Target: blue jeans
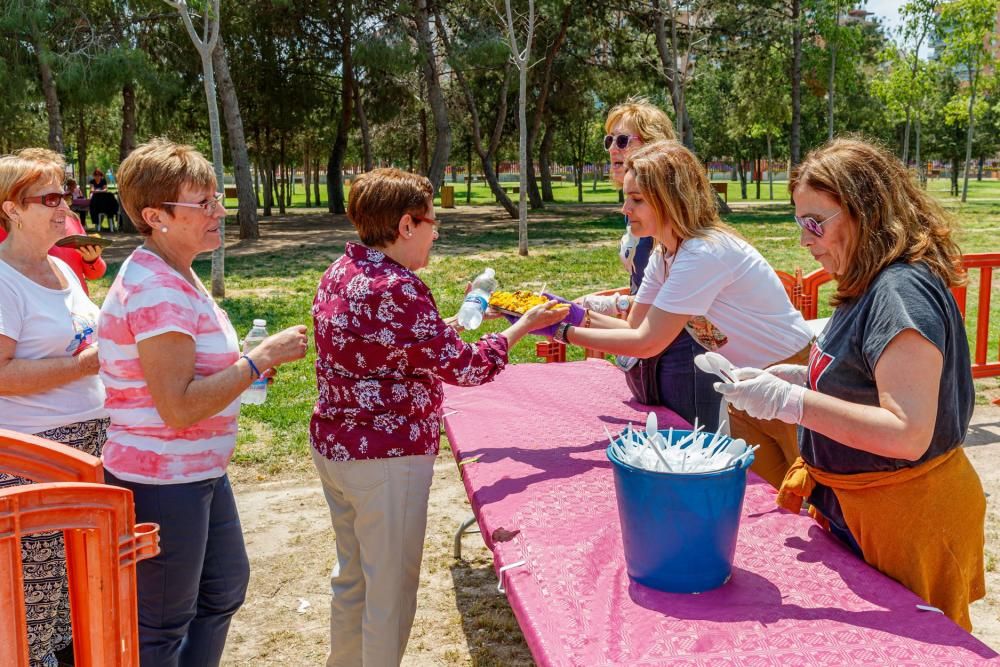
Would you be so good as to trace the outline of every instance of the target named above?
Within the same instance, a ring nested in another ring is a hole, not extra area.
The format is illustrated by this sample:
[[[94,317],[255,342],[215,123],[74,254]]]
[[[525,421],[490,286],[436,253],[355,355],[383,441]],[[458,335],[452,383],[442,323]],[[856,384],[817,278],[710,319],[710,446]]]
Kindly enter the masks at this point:
[[[105,476],[107,483],[133,490],[137,522],[154,522],[160,525],[160,555],[137,564],[138,612],[141,667],[210,667],[220,663],[231,619],[244,601],[249,578],[249,564],[234,496],[227,476],[193,483],[155,485],[130,482],[118,479],[106,471]]]
[[[717,380],[716,376],[698,370],[694,364],[694,357],[706,351],[683,329],[661,356],[657,368],[658,388],[660,403],[693,424],[697,417],[698,425],[703,425],[706,432],[715,432],[718,428],[721,396],[713,387],[713,383]]]

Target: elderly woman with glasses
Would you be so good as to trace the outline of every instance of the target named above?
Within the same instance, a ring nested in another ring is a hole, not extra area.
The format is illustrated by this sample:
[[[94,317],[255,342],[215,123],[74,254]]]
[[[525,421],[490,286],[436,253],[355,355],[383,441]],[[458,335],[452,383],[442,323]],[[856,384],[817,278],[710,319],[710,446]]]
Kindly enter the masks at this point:
[[[509,348],[530,331],[553,325],[567,315],[552,301],[529,310],[520,321],[500,333],[485,334],[477,343],[467,343],[440,317],[431,291],[415,272],[427,266],[438,235],[431,182],[425,177],[385,167],[365,173],[352,182],[347,214],[358,232],[360,243],[350,242],[321,279],[313,305],[317,354],[316,369],[319,394],[310,427],[312,454],[330,510],[336,541],[336,563],[331,580],[331,647],[327,667],[353,665],[396,666],[403,658],[415,613],[430,488],[440,441],[443,383],[473,387],[490,381],[507,366]]]
[[[0,229],[9,234],[0,246],[0,428],[51,439],[100,457],[108,422],[104,406],[104,389],[98,377],[98,349],[93,345],[99,309],[88,297],[69,264],[48,254],[54,243],[64,236],[71,213],[63,198],[64,162],[59,155],[44,149],[27,149],[0,158]],[[23,537],[22,550],[30,659],[32,665],[56,665],[56,652],[67,649],[71,641],[65,555],[61,534],[47,533]],[[29,482],[0,471],[0,488]]]
[[[107,481],[133,491],[137,520],[159,523],[161,554],[137,566],[140,656],[143,667],[219,664],[231,618],[243,602],[249,575],[249,566],[236,507],[226,469],[235,447],[241,394],[263,372],[304,356],[307,343],[304,326],[294,326],[267,338],[248,353],[241,355],[238,337],[225,312],[214,301],[191,266],[196,256],[219,247],[221,222],[225,215],[212,165],[193,148],[160,139],[138,147],[121,165],[118,180],[122,202],[145,241],[123,264],[105,300],[100,316],[101,374],[107,389],[106,405],[111,421],[103,457]]]
[[[980,480],[961,448],[974,408],[974,388],[963,318],[948,288],[963,284],[959,250],[952,236],[952,220],[928,194],[914,185],[904,166],[885,149],[854,139],[837,139],[809,154],[790,179],[802,244],[837,281],[833,317],[812,349],[808,365],[737,370],[735,383],[719,384],[718,389],[738,407],[757,417],[801,425],[801,457],[786,475],[777,502],[797,512],[805,498],[817,520],[873,566],[897,580],[968,630],[972,628],[967,605],[985,594],[983,560],[985,500]]]

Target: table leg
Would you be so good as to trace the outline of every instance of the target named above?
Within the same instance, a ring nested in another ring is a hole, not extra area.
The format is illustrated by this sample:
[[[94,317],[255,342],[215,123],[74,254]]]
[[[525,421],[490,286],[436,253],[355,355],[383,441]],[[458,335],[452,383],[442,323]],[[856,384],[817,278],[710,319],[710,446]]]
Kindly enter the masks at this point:
[[[473,533],[481,532],[478,529],[474,530],[469,530],[470,527],[476,523],[476,519],[474,515],[471,515],[462,522],[455,534],[454,541],[454,556],[456,560],[461,560],[462,543],[461,542],[462,537],[466,532]]]

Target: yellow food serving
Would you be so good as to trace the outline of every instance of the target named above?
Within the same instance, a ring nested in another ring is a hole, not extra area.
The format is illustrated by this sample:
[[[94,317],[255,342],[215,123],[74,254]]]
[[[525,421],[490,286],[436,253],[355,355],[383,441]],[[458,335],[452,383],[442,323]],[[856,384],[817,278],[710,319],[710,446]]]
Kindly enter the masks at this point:
[[[490,305],[496,308],[504,310],[523,314],[532,307],[548,302],[546,298],[537,294],[524,290],[519,290],[512,292],[498,291],[494,292],[489,301]]]

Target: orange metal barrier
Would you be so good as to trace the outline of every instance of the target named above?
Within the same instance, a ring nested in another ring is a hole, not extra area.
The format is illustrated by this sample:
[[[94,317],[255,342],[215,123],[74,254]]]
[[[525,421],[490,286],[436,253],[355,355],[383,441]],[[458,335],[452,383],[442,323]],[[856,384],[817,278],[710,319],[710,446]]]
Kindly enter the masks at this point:
[[[41,483],[0,489],[0,606],[9,611],[0,615],[0,665],[15,667],[29,666],[20,539],[22,535],[39,532],[64,531],[75,662],[80,667],[138,667],[137,604],[135,577],[136,562],[159,554],[157,524],[136,524],[131,490],[104,485],[100,460],[67,446],[31,436],[0,430],[0,469]]]

